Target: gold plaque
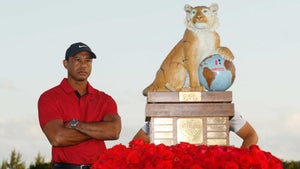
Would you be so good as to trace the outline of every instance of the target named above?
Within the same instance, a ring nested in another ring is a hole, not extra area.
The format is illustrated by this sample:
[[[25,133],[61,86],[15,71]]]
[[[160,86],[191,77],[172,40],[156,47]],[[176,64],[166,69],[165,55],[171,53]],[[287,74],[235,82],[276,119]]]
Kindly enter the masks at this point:
[[[173,133],[169,132],[164,132],[158,133],[160,132],[156,132],[155,131],[154,136],[155,139],[160,138],[164,139],[169,138],[173,138]]]
[[[201,144],[203,141],[203,123],[201,118],[179,118],[177,121],[177,142],[188,142],[192,144]]]
[[[226,128],[227,130],[226,126],[227,125],[207,125],[207,131],[227,131]]]
[[[185,102],[192,101],[201,101],[201,92],[179,92],[179,101],[187,101]]]
[[[173,130],[173,125],[154,125],[153,130],[154,128],[155,133],[157,131],[168,131],[172,132]]]
[[[207,138],[216,138],[217,140],[217,138],[221,139],[222,138],[226,138],[227,137],[227,133],[225,132],[207,132]]]
[[[173,118],[153,118],[153,121],[154,125],[159,124],[173,124]]]
[[[225,124],[228,118],[226,117],[208,117],[207,120],[207,124]]]

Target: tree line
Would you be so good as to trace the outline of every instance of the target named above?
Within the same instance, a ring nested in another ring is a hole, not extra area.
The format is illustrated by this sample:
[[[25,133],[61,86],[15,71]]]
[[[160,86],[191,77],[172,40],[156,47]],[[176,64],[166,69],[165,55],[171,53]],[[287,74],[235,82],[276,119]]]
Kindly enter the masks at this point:
[[[26,168],[25,161],[22,160],[22,155],[21,153],[16,151],[17,150],[13,150],[11,151],[10,160],[6,159],[3,159],[1,166],[1,169],[52,169],[53,167],[52,163],[51,162],[47,162],[45,161],[45,157],[38,153],[35,159],[35,162],[29,165],[29,168]]]
[[[30,164],[29,167],[26,168],[26,164],[25,163],[22,159],[22,155],[21,153],[16,151],[17,150],[12,150],[11,152],[10,159],[4,159],[2,162],[1,169],[52,169],[53,167],[52,163],[51,162],[47,162],[45,161],[45,157],[38,153],[35,159],[35,162]],[[300,161],[293,161],[281,160],[285,169],[300,169]]]

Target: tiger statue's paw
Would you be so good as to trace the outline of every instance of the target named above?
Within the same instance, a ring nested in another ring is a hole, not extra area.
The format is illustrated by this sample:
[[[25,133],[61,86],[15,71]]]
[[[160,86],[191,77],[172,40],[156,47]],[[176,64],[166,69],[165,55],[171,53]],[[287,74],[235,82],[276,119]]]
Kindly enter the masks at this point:
[[[229,60],[230,61],[234,60],[234,56],[230,49],[226,47],[221,47],[217,49],[216,53],[222,56],[225,60]]]

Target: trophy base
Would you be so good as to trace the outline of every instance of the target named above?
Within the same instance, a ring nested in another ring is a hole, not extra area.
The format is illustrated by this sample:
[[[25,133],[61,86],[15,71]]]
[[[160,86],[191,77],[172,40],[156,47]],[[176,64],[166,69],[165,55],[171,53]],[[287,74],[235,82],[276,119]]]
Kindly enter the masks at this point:
[[[146,120],[150,122],[150,142],[157,144],[174,145],[182,142],[186,142],[197,145],[201,144],[212,145],[229,145],[229,118],[234,115],[234,104],[231,103],[232,99],[232,92],[228,91],[221,92],[152,92],[148,93],[146,109]]]

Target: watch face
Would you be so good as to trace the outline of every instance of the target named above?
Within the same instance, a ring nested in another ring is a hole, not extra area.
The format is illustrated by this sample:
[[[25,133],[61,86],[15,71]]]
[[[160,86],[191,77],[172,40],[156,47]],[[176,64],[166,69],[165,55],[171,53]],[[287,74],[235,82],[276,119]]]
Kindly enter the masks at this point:
[[[78,123],[78,120],[73,120],[75,119],[71,120],[71,124],[70,122],[71,127],[76,127]]]

